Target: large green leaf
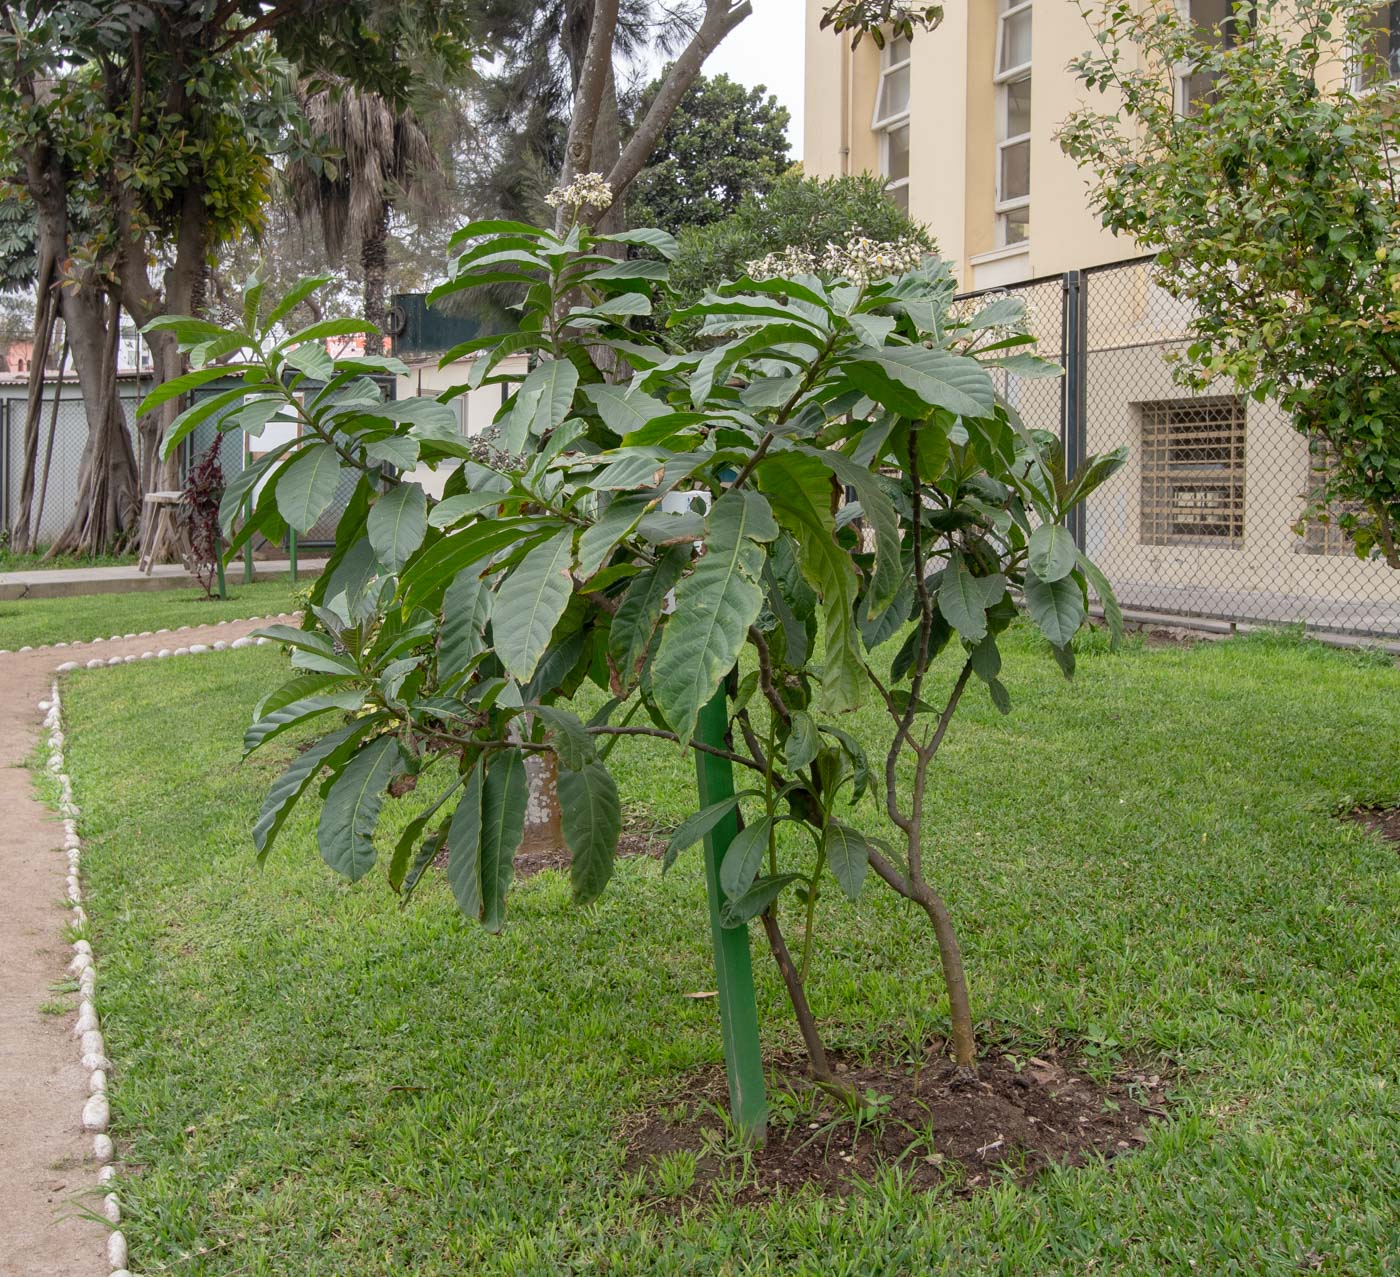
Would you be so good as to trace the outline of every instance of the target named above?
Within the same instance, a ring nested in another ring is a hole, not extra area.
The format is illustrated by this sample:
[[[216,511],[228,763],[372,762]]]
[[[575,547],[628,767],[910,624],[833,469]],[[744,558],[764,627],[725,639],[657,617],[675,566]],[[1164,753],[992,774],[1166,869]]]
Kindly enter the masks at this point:
[[[400,580],[399,594],[406,605],[417,605],[435,611],[447,584],[463,569],[508,549],[530,544],[560,525],[557,520],[546,521],[528,517],[482,520],[442,538],[423,551],[404,572]]]
[[[426,495],[418,483],[397,483],[379,497],[370,510],[367,522],[369,540],[379,560],[389,572],[396,573],[423,541],[427,528]]]
[[[463,785],[462,795],[455,808],[448,827],[446,842],[448,851],[447,878],[458,907],[464,915],[478,922],[483,919],[483,902],[481,877],[482,811],[482,768],[480,764],[472,768]]]
[[[398,740],[392,736],[381,736],[354,755],[335,781],[326,796],[317,830],[317,841],[323,859],[336,871],[356,881],[372,868],[376,857],[373,835],[382,806],[385,787],[401,765],[402,757]]]
[[[529,373],[517,392],[517,398],[505,424],[505,449],[517,454],[525,451],[529,439],[536,439],[557,426],[568,416],[578,381],[578,369],[567,359],[545,360]]]
[[[248,364],[222,365],[198,369],[159,384],[143,399],[137,409],[138,415],[145,415],[165,403],[185,393],[213,381],[238,375],[248,369]]]
[[[361,738],[384,719],[385,715],[381,713],[362,718],[321,738],[295,757],[287,768],[268,790],[253,828],[253,840],[260,860],[266,856],[296,802],[324,766],[336,767],[353,751]]]
[[[1041,580],[1048,583],[1058,581],[1072,571],[1078,558],[1078,552],[1072,534],[1063,526],[1043,523],[1032,532],[1028,546],[1030,567]]]
[[[958,416],[978,418],[992,415],[996,400],[990,376],[974,359],[920,346],[902,347],[866,347],[855,351],[845,369],[850,381],[879,404],[903,416],[920,420],[936,408],[942,408]]]
[[[1044,581],[1032,571],[1028,571],[1025,578],[1024,597],[1028,613],[1053,646],[1062,647],[1068,644],[1078,630],[1085,617],[1084,599],[1079,585],[1070,575],[1052,582]]]
[[[313,443],[303,449],[296,459],[278,479],[276,485],[276,503],[281,515],[291,527],[302,533],[309,532],[331,504],[339,484],[341,463],[334,447],[326,443]]]
[[[654,566],[637,575],[629,585],[613,617],[609,633],[609,652],[624,689],[631,689],[639,676],[642,665],[652,645],[665,600],[680,578],[682,572],[691,559],[688,547],[673,547]]]
[[[969,642],[978,643],[987,633],[986,611],[988,606],[983,589],[970,571],[961,555],[954,552],[943,574],[938,593],[938,606],[946,621]]]
[[[596,754],[592,738],[581,720],[571,711],[552,705],[531,704],[527,708],[544,723],[561,767],[576,772],[584,769],[595,760]]]
[[[759,790],[745,790],[717,801],[686,818],[676,829],[669,840],[662,862],[663,872],[670,868],[679,854],[697,843],[713,830],[726,815],[737,807],[743,799],[760,796]]]
[[[578,546],[578,572],[581,579],[586,581],[593,577],[611,555],[620,540],[631,532],[644,515],[657,504],[656,499],[648,496],[619,494],[609,504],[598,519],[580,534]]]
[[[561,765],[557,775],[562,830],[565,842],[572,854],[571,877],[575,903],[584,904],[598,898],[611,876],[621,825],[621,806],[615,782],[604,764],[594,759],[576,771]]]
[[[828,863],[834,876],[850,900],[857,900],[868,868],[870,847],[867,841],[859,832],[833,820],[827,825],[825,842]]]
[[[482,923],[489,932],[499,931],[504,921],[505,900],[513,875],[513,858],[521,840],[527,803],[528,791],[523,755],[517,750],[508,750],[495,755],[487,766],[482,793],[481,873]]]
[[[730,844],[720,865],[720,883],[727,898],[735,900],[743,896],[753,882],[767,854],[769,833],[775,821],[765,815],[739,831]]]
[[[443,684],[467,667],[468,663],[485,648],[484,629],[489,620],[493,595],[480,575],[485,565],[477,562],[458,573],[444,595],[438,658],[438,681]]]
[[[363,704],[365,695],[364,691],[348,690],[343,692],[308,696],[281,705],[254,722],[246,729],[244,739],[244,752],[249,753],[298,724],[332,710],[351,712],[358,710]]]
[[[707,519],[706,552],[676,587],[676,619],[665,625],[651,669],[652,693],[659,710],[683,743],[690,740],[700,708],[709,701],[723,678],[733,669],[750,627],[762,612],[763,594],[758,583],[765,557],[761,542],[771,540],[778,532],[767,503],[755,493],[740,489],[726,492],[715,504]]]
[[[496,650],[508,672],[521,681],[527,681],[532,675],[574,590],[570,570],[572,562],[573,529],[565,528],[527,554],[497,589],[492,611],[492,629]]]
[[[794,882],[805,881],[804,874],[786,873],[774,876],[759,878],[739,897],[725,900],[721,910],[721,922],[724,927],[731,928],[740,926],[766,911],[786,888]]]
[[[771,502],[775,516],[796,541],[801,575],[821,598],[825,649],[823,672],[823,701],[832,713],[850,712],[858,704],[865,679],[855,609],[858,581],[850,556],[835,540],[835,524],[830,510],[832,487],[830,467],[811,455],[788,451],[769,455],[759,469],[759,483]]]

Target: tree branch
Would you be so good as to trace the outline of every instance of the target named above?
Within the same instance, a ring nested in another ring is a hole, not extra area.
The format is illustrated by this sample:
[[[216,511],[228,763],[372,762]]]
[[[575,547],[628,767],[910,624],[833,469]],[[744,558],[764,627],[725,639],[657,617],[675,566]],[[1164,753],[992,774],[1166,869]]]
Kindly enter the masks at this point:
[[[588,172],[591,164],[595,132],[601,109],[602,100],[611,68],[619,0],[595,0],[587,47],[575,94],[560,184],[567,185],[579,174]],[[561,204],[556,219],[556,231],[562,234],[570,210],[567,205]]]
[[[706,58],[729,33],[753,11],[749,0],[730,7],[729,0],[706,0],[705,16],[684,50],[673,64],[653,102],[607,178],[615,196],[619,195],[642,170],[685,93],[697,77]]]

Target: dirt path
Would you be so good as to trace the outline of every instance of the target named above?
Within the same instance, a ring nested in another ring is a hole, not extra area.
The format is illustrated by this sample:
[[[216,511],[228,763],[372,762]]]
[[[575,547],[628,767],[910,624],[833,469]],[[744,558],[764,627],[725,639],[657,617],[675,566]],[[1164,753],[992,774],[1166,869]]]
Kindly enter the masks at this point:
[[[54,997],[49,986],[63,980],[71,951],[64,938],[66,861],[62,851],[62,827],[54,813],[37,801],[25,764],[40,737],[42,713],[36,703],[47,697],[55,668],[66,661],[137,655],[148,650],[237,639],[260,624],[244,620],[150,637],[7,655],[0,658],[0,866],[5,903],[0,914],[0,1186],[0,1277],[109,1277],[104,1248],[108,1227],[82,1214],[100,1207],[96,1165],[91,1159],[91,1137],[81,1133],[81,1112],[87,1093],[87,1076],[71,1033],[77,1010],[64,1016],[47,1015],[39,1008]],[[219,659],[213,654],[178,659]]]

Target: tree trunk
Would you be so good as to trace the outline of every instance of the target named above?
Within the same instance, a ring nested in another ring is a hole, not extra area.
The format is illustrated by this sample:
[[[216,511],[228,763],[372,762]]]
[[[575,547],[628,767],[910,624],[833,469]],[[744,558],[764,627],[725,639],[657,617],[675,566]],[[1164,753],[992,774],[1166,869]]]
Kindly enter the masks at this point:
[[[380,355],[384,354],[384,336],[387,320],[387,304],[386,283],[388,234],[390,214],[390,204],[384,200],[372,231],[364,236],[361,253],[364,287],[363,318],[378,329],[378,333],[365,333],[365,354]]]
[[[36,522],[31,526],[39,438],[42,420],[43,394],[46,383],[46,365],[56,319],[56,308],[53,292],[55,260],[47,244],[41,253],[36,279],[37,288],[32,348],[28,382],[27,408],[23,441],[23,457],[18,510],[12,533],[12,545],[22,551],[32,552],[36,548],[39,529]]]

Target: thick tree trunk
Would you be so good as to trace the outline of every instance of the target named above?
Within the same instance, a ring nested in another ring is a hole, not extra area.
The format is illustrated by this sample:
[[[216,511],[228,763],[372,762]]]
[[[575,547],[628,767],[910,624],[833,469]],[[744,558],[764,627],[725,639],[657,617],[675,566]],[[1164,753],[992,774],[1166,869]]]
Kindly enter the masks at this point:
[[[364,319],[378,329],[378,333],[365,333],[365,350],[367,354],[379,355],[384,353],[384,335],[387,318],[387,287],[386,282],[390,209],[387,200],[381,206],[378,218],[371,232],[363,237],[361,257],[364,280],[363,309]]]

